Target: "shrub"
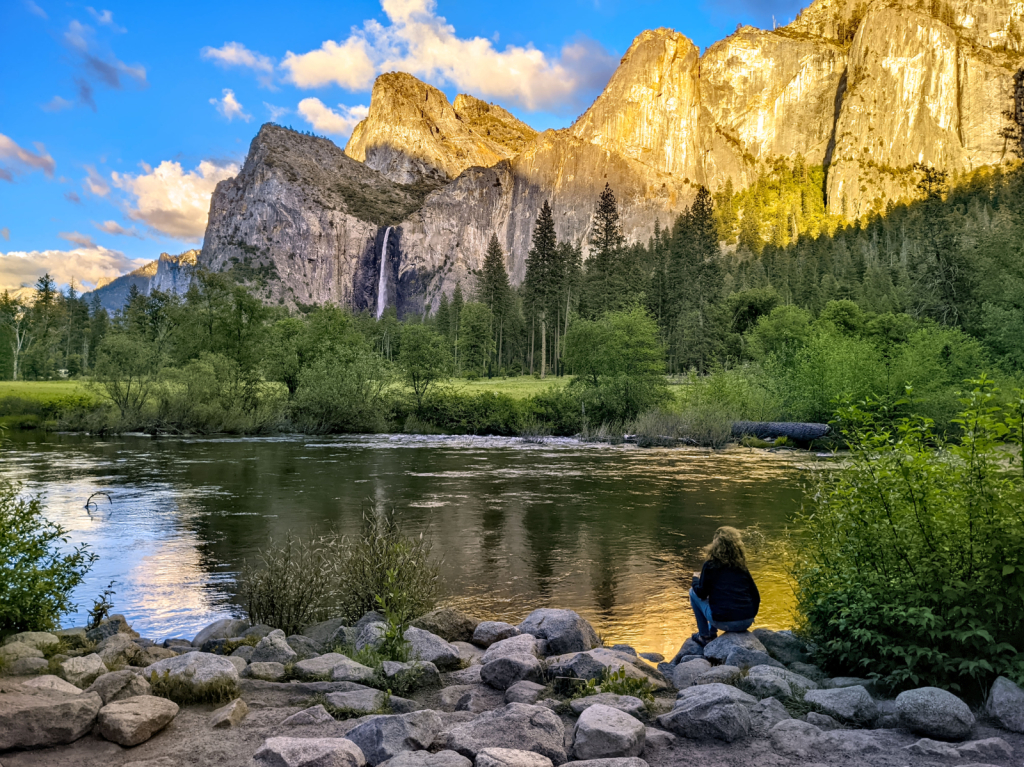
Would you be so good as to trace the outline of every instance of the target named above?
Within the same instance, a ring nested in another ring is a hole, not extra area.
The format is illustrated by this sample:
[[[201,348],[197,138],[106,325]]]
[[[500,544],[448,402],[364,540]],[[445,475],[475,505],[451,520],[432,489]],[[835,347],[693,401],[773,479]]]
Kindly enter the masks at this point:
[[[703,404],[686,408],[683,413],[674,413],[659,409],[650,411],[640,416],[628,428],[636,437],[638,446],[677,446],[681,443],[718,448],[724,447],[731,439],[731,431],[732,419],[718,408]]]
[[[952,422],[961,430],[955,443],[937,434],[931,421],[922,417],[892,418],[877,403],[841,408],[837,421],[850,448],[850,458],[836,468],[816,473],[799,519],[804,535],[795,563],[798,603],[808,631],[830,668],[866,674],[888,689],[933,685],[978,696],[998,674],[1024,683],[1024,559],[1024,487],[1020,451],[1024,429],[1024,400],[1019,396],[1004,408],[997,405],[998,390],[984,377],[962,399],[962,413]]]
[[[484,435],[515,436],[520,432],[526,408],[523,402],[508,395],[489,391],[472,394],[462,393],[446,387],[436,387],[423,399],[420,411],[420,418],[438,428],[453,433]]]
[[[12,631],[45,631],[58,627],[62,616],[77,608],[71,601],[72,591],[83,581],[96,559],[85,543],[68,549],[70,538],[65,527],[44,518],[42,501],[39,497],[27,498],[19,496],[20,486],[0,481],[0,633]]]

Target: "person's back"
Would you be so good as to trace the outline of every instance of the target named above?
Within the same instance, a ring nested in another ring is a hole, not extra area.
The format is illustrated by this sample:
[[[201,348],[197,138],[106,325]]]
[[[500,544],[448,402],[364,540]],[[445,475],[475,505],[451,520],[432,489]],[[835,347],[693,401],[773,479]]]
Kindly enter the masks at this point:
[[[707,558],[699,577],[695,577],[690,597],[699,631],[692,638],[702,646],[717,636],[717,630],[742,632],[752,625],[759,609],[760,597],[757,587],[747,568],[745,552],[739,532],[730,526],[717,529],[713,542],[706,550]]]

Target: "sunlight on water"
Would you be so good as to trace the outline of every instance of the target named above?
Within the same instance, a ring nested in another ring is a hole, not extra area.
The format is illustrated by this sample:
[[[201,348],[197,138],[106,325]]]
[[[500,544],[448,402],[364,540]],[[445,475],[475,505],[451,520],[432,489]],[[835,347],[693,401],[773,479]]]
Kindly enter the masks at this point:
[[[642,650],[672,654],[695,627],[687,596],[691,572],[701,567],[700,549],[719,525],[757,526],[770,543],[781,535],[799,500],[799,485],[806,454],[732,449],[720,452],[584,445],[564,438],[533,445],[516,439],[387,435],[338,438],[159,439],[138,436],[97,442],[76,435],[16,437],[13,448],[0,453],[2,475],[23,482],[29,492],[45,492],[47,513],[69,529],[74,543],[86,542],[101,558],[78,594],[79,612],[68,621],[80,625],[93,598],[112,580],[116,581],[115,611],[124,613],[145,637],[190,636],[215,618],[241,611],[233,601],[234,580],[242,562],[271,537],[333,524],[346,534],[358,531],[363,508],[372,503],[397,509],[408,533],[429,535],[442,562],[451,604],[482,617],[516,622],[536,606],[574,608],[590,620],[607,642],[626,642]],[[751,566],[763,597],[757,625],[780,628],[792,625],[793,597],[779,547],[769,545],[751,554]],[[109,493],[112,503],[99,496],[86,511],[85,500],[98,491]]]

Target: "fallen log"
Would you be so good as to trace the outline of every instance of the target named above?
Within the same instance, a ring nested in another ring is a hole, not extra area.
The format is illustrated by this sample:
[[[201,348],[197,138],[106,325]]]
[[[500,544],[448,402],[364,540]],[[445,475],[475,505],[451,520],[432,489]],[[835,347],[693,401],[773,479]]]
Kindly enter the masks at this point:
[[[737,438],[745,436],[753,436],[763,440],[773,439],[783,437],[802,442],[808,442],[825,437],[830,433],[830,428],[827,424],[807,423],[739,421],[732,424],[732,435]]]

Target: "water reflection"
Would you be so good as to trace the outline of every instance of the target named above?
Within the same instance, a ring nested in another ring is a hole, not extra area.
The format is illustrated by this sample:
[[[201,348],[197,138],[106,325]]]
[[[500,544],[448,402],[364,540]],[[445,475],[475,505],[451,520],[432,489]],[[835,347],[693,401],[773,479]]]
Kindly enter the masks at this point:
[[[756,523],[771,538],[780,534],[799,497],[800,453],[769,454],[741,449],[718,452],[589,446],[562,439],[539,445],[497,438],[383,436],[328,439],[153,439],[138,437],[101,441],[70,435],[32,436],[0,454],[0,472],[46,494],[48,513],[71,530],[74,542],[88,542],[101,559],[78,594],[80,623],[92,598],[112,579],[118,582],[115,605],[146,636],[190,635],[207,622],[238,609],[231,601],[234,578],[242,561],[271,536],[333,524],[344,532],[357,531],[363,509],[370,501],[397,509],[408,532],[429,535],[444,558],[443,572],[455,605],[486,618],[517,620],[535,606],[568,606],[589,617],[606,640],[628,642],[644,650],[673,652],[694,627],[686,596],[690,572],[700,566],[699,549],[722,523],[743,527]],[[771,555],[755,556],[751,565],[763,596],[759,625],[783,627],[791,623],[792,599],[783,562]],[[83,506],[87,497],[100,489],[109,493],[113,502],[88,512]]]

